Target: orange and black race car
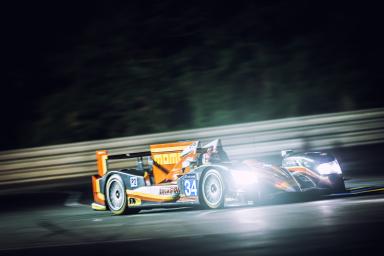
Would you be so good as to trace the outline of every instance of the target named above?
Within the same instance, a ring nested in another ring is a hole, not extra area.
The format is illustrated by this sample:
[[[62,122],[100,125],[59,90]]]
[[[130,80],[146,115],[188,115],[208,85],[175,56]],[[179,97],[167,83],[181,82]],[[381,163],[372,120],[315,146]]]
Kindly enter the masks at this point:
[[[230,161],[221,144],[220,140],[215,140],[202,147],[200,141],[190,141],[150,145],[150,150],[146,152],[110,155],[105,150],[96,152],[98,171],[98,175],[92,176],[93,195],[94,199],[92,208],[96,210],[108,210],[117,215],[128,213],[136,213],[143,209],[158,207],[201,206],[205,208],[219,208],[232,204],[253,204],[274,194],[292,192],[302,192],[314,189],[324,190],[328,193],[341,192],[345,190],[341,169],[336,159],[327,153],[314,152],[295,154],[290,151],[283,151],[283,166],[279,167],[253,160],[247,160],[240,162]],[[137,168],[131,169],[108,170],[108,162],[112,160],[128,160],[136,157]]]

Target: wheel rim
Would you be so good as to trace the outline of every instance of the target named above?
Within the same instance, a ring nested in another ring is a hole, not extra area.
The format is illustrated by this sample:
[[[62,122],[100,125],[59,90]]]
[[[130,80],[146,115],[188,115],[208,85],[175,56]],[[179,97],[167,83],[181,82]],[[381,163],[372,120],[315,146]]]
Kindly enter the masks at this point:
[[[222,196],[223,187],[222,184],[220,177],[216,173],[212,172],[211,173],[207,173],[206,177],[204,180],[202,185],[203,189],[203,195],[206,202],[210,205],[216,205],[220,203]]]
[[[109,206],[111,209],[112,210],[119,210],[123,207],[125,199],[124,190],[124,189],[120,181],[113,179],[109,184],[108,196],[108,200]]]

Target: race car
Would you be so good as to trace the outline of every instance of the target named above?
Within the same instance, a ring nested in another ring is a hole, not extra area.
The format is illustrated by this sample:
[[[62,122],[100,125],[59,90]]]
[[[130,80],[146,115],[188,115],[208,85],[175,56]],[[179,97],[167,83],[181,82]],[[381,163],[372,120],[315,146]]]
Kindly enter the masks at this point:
[[[235,161],[230,161],[222,146],[221,141],[217,139],[203,146],[199,141],[187,141],[171,143],[150,145],[150,151],[113,155],[109,155],[106,150],[96,151],[98,175],[92,176],[93,199],[92,208],[96,210],[108,210],[116,215],[138,212],[142,209],[149,209],[157,207],[199,206],[205,208],[215,209],[234,204],[255,204],[271,196],[281,193],[301,193],[314,189],[323,190],[329,193],[340,191],[345,188],[340,166],[335,158],[329,154],[317,152],[307,153],[294,153],[290,151],[283,151],[283,161],[280,167],[253,160]],[[109,170],[108,161],[120,159],[130,159],[136,158],[137,167],[129,169]]]
[[[309,189],[323,189],[332,193],[341,193],[346,192],[346,190],[341,168],[336,158],[331,154],[323,152],[314,152],[294,153],[292,150],[282,151],[283,162],[282,160],[282,167],[288,170],[299,184],[302,192]]]

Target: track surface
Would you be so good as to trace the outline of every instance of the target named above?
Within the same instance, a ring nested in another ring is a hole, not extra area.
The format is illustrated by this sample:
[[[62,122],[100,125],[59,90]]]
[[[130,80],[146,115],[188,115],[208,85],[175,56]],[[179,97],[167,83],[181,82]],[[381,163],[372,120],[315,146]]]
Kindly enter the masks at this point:
[[[77,193],[73,193],[63,203],[48,206],[5,211],[0,214],[0,255],[66,255],[70,254],[83,255],[239,255],[337,255],[365,254],[382,251],[382,231],[384,227],[384,194],[362,194],[344,197],[329,198],[312,201],[268,205],[253,207],[241,207],[218,210],[164,209],[152,210],[129,216],[112,216],[107,212],[93,212],[88,205],[79,202]],[[347,186],[352,187],[364,185],[384,185],[384,181],[376,178],[348,181]]]

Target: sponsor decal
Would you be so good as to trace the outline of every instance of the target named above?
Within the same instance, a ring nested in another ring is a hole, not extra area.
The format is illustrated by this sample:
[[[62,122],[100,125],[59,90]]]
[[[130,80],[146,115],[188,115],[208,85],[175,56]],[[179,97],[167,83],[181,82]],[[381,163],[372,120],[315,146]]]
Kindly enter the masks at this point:
[[[196,179],[196,173],[188,173],[183,176],[185,179]]]
[[[159,193],[159,195],[170,195],[179,194],[180,192],[179,188],[177,187],[166,187],[164,188],[160,188]]]
[[[137,206],[142,204],[141,200],[140,198],[130,197],[128,199],[128,205],[131,206]]]
[[[185,179],[184,182],[184,192],[186,196],[197,196],[197,190],[196,179]]]
[[[137,187],[138,186],[137,177],[130,177],[130,183],[131,187]]]
[[[160,154],[154,155],[154,159],[157,163],[161,165],[166,164],[175,164],[180,161],[180,153],[163,153],[165,154]]]

